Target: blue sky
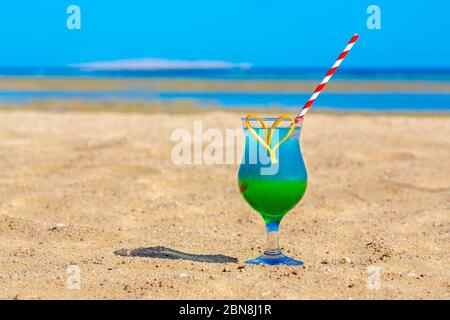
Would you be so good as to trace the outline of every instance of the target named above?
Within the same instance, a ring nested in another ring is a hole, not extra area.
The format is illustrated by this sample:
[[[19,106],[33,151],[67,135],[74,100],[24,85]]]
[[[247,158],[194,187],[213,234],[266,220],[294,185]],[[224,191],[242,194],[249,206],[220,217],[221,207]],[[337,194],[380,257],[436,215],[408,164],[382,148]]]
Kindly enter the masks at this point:
[[[321,67],[329,65],[354,32],[362,36],[345,63],[349,67],[450,67],[450,1],[442,0],[427,1],[417,0],[348,0],[344,1],[328,0],[317,1],[281,0],[189,0],[139,1],[71,0],[9,1],[3,0],[0,5],[0,33],[3,44],[0,51],[0,66],[60,66],[91,61],[151,57],[188,60],[213,59],[235,62],[249,62],[258,66],[282,66]],[[81,9],[81,30],[69,30],[66,26],[66,7],[76,3]],[[370,4],[377,4],[381,10],[381,30],[369,30],[366,25],[367,15],[366,10]]]

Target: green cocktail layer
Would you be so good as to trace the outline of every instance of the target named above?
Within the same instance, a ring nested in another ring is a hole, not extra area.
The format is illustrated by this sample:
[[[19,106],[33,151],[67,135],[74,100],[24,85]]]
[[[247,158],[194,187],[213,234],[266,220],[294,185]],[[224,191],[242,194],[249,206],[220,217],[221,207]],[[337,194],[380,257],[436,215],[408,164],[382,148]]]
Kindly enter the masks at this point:
[[[244,198],[249,204],[251,207],[261,214],[266,224],[270,222],[280,222],[285,214],[294,207],[301,199],[306,191],[307,181],[291,180],[263,179],[238,179],[239,189]]]

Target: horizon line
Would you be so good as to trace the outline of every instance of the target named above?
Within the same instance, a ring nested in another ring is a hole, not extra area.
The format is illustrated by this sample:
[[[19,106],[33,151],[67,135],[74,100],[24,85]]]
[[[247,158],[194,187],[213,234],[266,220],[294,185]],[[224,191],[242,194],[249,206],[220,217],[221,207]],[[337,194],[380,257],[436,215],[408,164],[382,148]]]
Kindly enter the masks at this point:
[[[290,71],[288,70],[297,71],[319,71],[327,68],[327,66],[300,66],[296,65],[286,66],[262,65],[253,65],[250,67],[241,68],[237,62],[236,67],[212,68],[204,68],[206,67],[198,68],[194,67],[190,68],[144,69],[97,69],[81,68],[75,65],[47,66],[43,65],[41,66],[37,65],[21,66],[4,66],[0,65],[0,69],[69,69],[82,71],[109,72],[119,71],[120,72],[163,72],[170,71],[174,72],[179,71],[203,71],[208,72],[233,70],[252,71],[257,70]],[[348,67],[343,67],[339,72],[367,71],[369,72],[402,71],[434,71],[450,72],[450,66],[435,67],[425,66],[403,66],[399,67],[387,66],[380,67],[372,66],[352,66]]]

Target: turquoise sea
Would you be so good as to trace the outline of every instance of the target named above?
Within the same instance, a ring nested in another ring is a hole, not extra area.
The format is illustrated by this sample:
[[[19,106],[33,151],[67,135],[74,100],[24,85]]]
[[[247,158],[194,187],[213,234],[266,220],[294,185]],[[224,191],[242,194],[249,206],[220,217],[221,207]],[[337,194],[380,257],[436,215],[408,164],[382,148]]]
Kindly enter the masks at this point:
[[[64,99],[145,101],[158,100],[193,100],[201,106],[210,107],[220,106],[229,108],[242,107],[296,107],[304,104],[311,94],[306,92],[236,92],[168,91],[160,92],[144,88],[112,90],[85,91],[69,90],[41,90],[37,91],[23,90],[7,90],[0,88],[0,104],[18,104],[34,100]],[[271,68],[262,68],[215,70],[170,70],[148,71],[84,71],[79,69],[66,67],[60,68],[0,68],[0,76],[7,77],[28,77],[43,78],[47,77],[100,78],[130,79],[139,78],[156,79],[161,78],[168,79],[212,79],[249,81],[258,80],[310,80],[319,82],[326,70],[322,68],[285,68],[281,69]],[[341,93],[329,92],[325,90],[316,101],[315,108],[342,111],[359,111],[384,112],[388,111],[415,112],[450,112],[450,92],[437,92],[433,93],[423,92],[378,92],[374,93],[362,92],[351,92]],[[342,68],[331,81],[368,81],[373,80],[382,81],[386,80],[402,82],[413,81],[450,84],[450,70],[424,69],[389,69],[383,70],[359,69],[355,70]]]

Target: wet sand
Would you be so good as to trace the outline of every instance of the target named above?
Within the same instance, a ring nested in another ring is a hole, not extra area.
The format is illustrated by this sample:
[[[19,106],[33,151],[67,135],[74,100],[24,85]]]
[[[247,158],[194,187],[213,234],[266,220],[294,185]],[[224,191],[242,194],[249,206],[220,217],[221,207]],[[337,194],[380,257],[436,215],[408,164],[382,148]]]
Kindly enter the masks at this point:
[[[7,299],[110,299],[313,299],[433,299],[450,299],[450,138],[450,117],[393,115],[337,115],[312,112],[308,114],[301,137],[303,153],[309,173],[309,185],[304,200],[282,221],[280,242],[286,253],[305,262],[304,268],[245,266],[243,260],[257,256],[264,248],[265,234],[262,220],[242,199],[237,188],[236,177],[238,165],[175,165],[171,160],[171,133],[178,128],[193,130],[193,120],[202,120],[204,128],[240,128],[239,114],[231,112],[200,112],[188,114],[143,113],[0,111],[0,283],[0,298]],[[374,270],[380,270],[380,289],[367,285],[376,275]]]
[[[161,92],[167,91],[172,92],[197,92],[298,92],[310,93],[317,85],[317,81],[297,80],[262,80],[234,79],[230,80],[181,78],[179,79],[157,78],[150,79],[128,78],[113,79],[109,78],[63,78],[9,77],[0,77],[0,89],[5,90],[45,90],[49,91],[68,90],[90,91],[94,90],[146,89]],[[375,92],[392,93],[407,92],[450,93],[450,81],[421,81],[417,80],[405,81],[371,80],[346,80],[334,79],[327,87],[327,92],[364,92],[368,93]]]

